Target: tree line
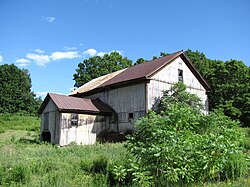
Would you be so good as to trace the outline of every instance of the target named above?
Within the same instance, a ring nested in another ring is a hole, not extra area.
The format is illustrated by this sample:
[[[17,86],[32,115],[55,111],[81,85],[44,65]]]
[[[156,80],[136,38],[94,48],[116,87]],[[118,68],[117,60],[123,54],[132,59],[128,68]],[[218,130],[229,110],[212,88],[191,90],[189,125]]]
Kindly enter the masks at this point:
[[[241,61],[235,60],[221,61],[223,60],[213,60],[206,57],[204,53],[197,51],[188,50],[184,52],[186,55],[205,79],[211,87],[211,91],[208,95],[209,99],[209,106],[211,111],[217,109],[223,110],[224,114],[235,120],[239,120],[243,126],[250,126],[250,68]],[[42,101],[31,90],[31,79],[28,70],[19,68],[12,64],[5,64],[0,66],[0,113],[28,113],[34,115],[36,115],[38,109]],[[109,73],[148,61],[147,59],[141,58],[137,59],[134,63],[131,60],[117,52],[111,52],[110,54],[106,54],[102,57],[98,56],[91,57],[80,62],[73,77],[75,83],[74,87],[79,87],[93,79]],[[155,56],[151,59],[162,57],[168,54],[162,51],[159,56]]]
[[[225,115],[235,120],[239,120],[243,126],[250,126],[250,68],[241,61],[237,60],[231,60],[225,61],[208,59],[204,53],[197,51],[193,51],[189,49],[185,53],[186,55],[205,79],[211,87],[211,91],[208,95],[209,99],[209,109],[212,111],[216,109],[219,109],[223,111]],[[137,59],[133,64],[131,60],[123,56],[117,52],[111,52],[110,54],[106,54],[102,57],[98,56],[91,57],[80,62],[77,67],[76,72],[73,76],[73,80],[75,81],[75,87],[79,87],[93,79],[109,73],[148,61],[147,59],[141,58]],[[155,56],[151,59],[154,59],[165,56],[169,53],[161,52],[159,56]]]
[[[29,115],[37,115],[37,111],[42,101],[41,99],[36,97],[35,93],[31,91],[31,79],[28,70],[19,68],[13,64],[3,64],[5,65],[0,65],[0,113],[17,113]]]

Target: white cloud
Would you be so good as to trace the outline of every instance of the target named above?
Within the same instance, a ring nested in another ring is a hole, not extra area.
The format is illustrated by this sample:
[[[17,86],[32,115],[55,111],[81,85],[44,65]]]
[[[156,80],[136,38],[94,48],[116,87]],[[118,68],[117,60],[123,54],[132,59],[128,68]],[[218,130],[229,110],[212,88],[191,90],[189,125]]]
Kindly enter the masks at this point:
[[[80,57],[80,53],[79,55],[78,51],[69,51],[67,52],[53,52],[50,57],[51,59],[55,61],[56,60],[67,59],[71,59],[78,58]]]
[[[19,63],[30,63],[30,60],[23,58],[19,59],[17,59],[16,62]]]
[[[3,57],[4,56],[0,55],[0,63],[4,62],[3,61]]]
[[[86,58],[94,56],[103,56],[106,54],[110,54],[110,53],[115,51],[121,54],[124,52],[120,50],[114,50],[109,52],[101,51],[97,51],[96,49],[92,48],[87,49],[87,50],[82,53],[78,51],[76,47],[63,46],[65,51],[57,51],[53,52],[50,54],[46,54],[44,50],[40,49],[39,48],[34,50],[35,53],[29,53],[23,58],[17,59],[16,62],[20,66],[28,66],[31,62],[35,62],[37,65],[41,66],[45,66],[52,61],[62,60],[66,59],[70,59],[81,58],[81,57]],[[4,61],[3,60],[3,58],[0,54],[0,62]]]
[[[88,56],[92,57],[93,56],[101,56],[101,57],[105,55],[106,54],[110,54],[112,52],[117,52],[122,55],[123,53],[123,51],[119,50],[113,50],[109,52],[102,51],[98,52],[97,51],[96,49],[92,48],[88,49],[87,50],[83,52],[84,56],[84,57],[88,57]]]
[[[83,52],[84,55],[93,56],[95,56],[97,54],[97,50],[93,49],[94,48],[90,48]]]
[[[45,51],[40,49],[36,49],[33,51],[40,54],[44,54],[45,52]]]
[[[18,63],[18,66],[25,67],[29,65],[31,61],[27,59],[23,58],[19,58],[21,59],[18,59],[14,62]]]
[[[56,18],[51,16],[44,18],[50,23],[51,23],[55,22]]]
[[[28,53],[26,56],[26,58],[27,58],[34,61],[37,65],[44,66],[48,63],[50,62],[49,56],[48,55],[44,55],[32,53]]]

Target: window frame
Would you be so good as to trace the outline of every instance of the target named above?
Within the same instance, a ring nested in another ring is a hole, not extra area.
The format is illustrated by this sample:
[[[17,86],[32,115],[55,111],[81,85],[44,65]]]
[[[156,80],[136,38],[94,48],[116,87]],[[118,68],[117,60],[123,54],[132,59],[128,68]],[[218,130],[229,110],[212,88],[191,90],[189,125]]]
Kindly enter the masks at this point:
[[[79,116],[77,113],[72,113],[71,116],[71,126],[76,126],[77,127],[78,126]]]
[[[184,78],[183,77],[183,70],[182,69],[178,69],[178,82],[183,82]]]

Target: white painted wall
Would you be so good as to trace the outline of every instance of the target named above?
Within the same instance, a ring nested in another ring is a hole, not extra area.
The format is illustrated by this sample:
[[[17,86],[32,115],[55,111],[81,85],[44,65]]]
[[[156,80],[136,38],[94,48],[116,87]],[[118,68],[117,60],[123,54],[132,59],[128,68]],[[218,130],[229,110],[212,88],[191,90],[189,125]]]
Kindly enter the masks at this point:
[[[128,86],[123,87],[110,90],[107,90],[100,93],[94,94],[90,96],[87,97],[90,98],[98,98],[102,100],[102,101],[106,103],[116,111],[118,115],[118,130],[115,126],[115,124],[111,124],[110,128],[113,130],[124,131],[128,129],[134,129],[133,122],[143,115],[145,115],[145,84],[143,83],[139,84]],[[129,113],[133,113],[134,119],[129,119]]]
[[[69,113],[61,113],[61,124],[60,135],[61,133],[59,145],[64,146],[74,142],[78,144],[79,145],[83,144],[84,145],[95,144],[97,136],[99,133],[107,128],[106,120],[105,116],[98,115],[82,114],[78,114],[78,125],[76,126],[71,126],[71,114]]]
[[[191,93],[196,94],[201,100],[205,111],[208,111],[208,101],[205,88],[202,85],[199,81],[193,74],[191,71],[184,62],[181,57],[178,57],[172,62],[161,70],[152,76],[150,81],[147,86],[148,88],[148,109],[151,109],[155,107],[154,105],[155,101],[159,99],[162,95],[163,91],[170,88],[172,84],[178,82],[178,69],[184,70],[183,71],[183,83],[188,86],[187,87],[187,91]]]

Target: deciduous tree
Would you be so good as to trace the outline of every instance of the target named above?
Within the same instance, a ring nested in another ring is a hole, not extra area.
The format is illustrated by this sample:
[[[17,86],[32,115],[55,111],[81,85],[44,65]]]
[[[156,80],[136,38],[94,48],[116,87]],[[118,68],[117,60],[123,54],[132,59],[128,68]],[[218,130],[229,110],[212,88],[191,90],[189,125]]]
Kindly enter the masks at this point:
[[[31,79],[28,70],[23,69],[23,70],[20,69],[13,64],[9,65],[7,64],[3,64],[5,65],[0,65],[0,104],[1,102],[0,109],[0,113],[9,113],[26,112],[34,115],[35,114],[37,113],[37,110],[41,102],[41,100],[36,98],[34,93],[31,90]]]
[[[73,80],[75,81],[75,87],[79,87],[84,84],[95,78],[114,72],[131,66],[133,62],[126,57],[123,57],[120,53],[116,52],[111,52],[110,54],[106,54],[103,56],[97,56],[91,57],[88,59],[83,60],[83,62],[79,63],[76,72],[73,76]]]

